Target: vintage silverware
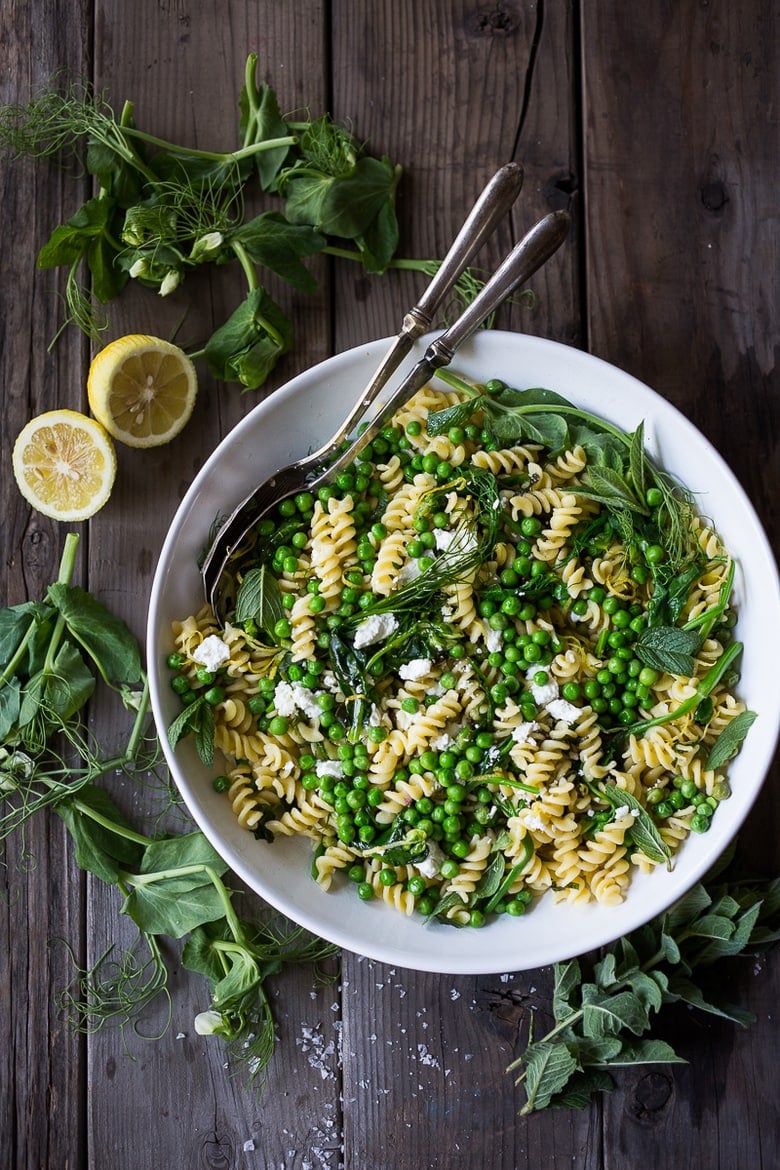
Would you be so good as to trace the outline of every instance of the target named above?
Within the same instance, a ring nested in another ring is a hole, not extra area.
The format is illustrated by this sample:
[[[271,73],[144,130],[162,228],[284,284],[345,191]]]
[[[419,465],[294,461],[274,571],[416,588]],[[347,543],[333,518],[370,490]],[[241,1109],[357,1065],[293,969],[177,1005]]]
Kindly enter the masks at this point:
[[[245,541],[263,515],[284,499],[302,490],[315,490],[352,462],[401,405],[428,381],[434,371],[451,362],[455,352],[517,287],[542,265],[558,248],[567,234],[570,221],[568,214],[562,211],[549,214],[537,223],[512,250],[460,318],[429,345],[424,355],[368,421],[364,418],[365,411],[376,399],[382,387],[375,387],[376,377],[370,384],[373,389],[370,397],[365,393],[345,424],[327,444],[311,455],[276,472],[244,500],[219,531],[201,567],[206,597],[220,622],[224,620],[235,593],[235,583],[228,569],[230,560],[239,559]],[[359,421],[364,424],[360,434],[344,447],[344,442]],[[387,357],[380,367],[381,372],[387,363]]]

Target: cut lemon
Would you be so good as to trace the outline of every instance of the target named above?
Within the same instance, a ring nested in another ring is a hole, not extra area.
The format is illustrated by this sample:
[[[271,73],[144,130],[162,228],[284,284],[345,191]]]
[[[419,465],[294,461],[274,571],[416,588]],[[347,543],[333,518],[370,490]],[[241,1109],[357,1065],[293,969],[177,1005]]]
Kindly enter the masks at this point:
[[[109,499],[116,473],[116,457],[112,441],[101,424],[86,416],[67,409],[60,409],[41,414],[27,423],[18,436],[13,449],[12,460],[14,474],[21,493],[34,508],[45,515],[61,521],[74,522],[84,520],[95,514]]]
[[[92,412],[114,438],[132,447],[147,448],[165,444],[180,432],[192,414],[197,391],[197,377],[193,363],[181,349],[169,342],[151,336],[131,334],[111,342],[95,356],[91,364],[87,384],[89,405]]]

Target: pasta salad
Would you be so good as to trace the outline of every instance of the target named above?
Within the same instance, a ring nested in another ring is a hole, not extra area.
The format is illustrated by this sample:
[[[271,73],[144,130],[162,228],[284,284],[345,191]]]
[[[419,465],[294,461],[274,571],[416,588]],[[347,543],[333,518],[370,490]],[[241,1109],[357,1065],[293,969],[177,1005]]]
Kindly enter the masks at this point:
[[[725,769],[754,718],[735,693],[740,644],[732,639],[734,564],[711,523],[698,514],[688,493],[647,457],[641,424],[630,436],[546,389],[515,391],[496,379],[477,386],[443,371],[407,403],[350,467],[317,493],[303,491],[258,523],[251,543],[237,556],[235,607],[223,630],[208,606],[173,625],[170,681],[184,703],[168,734],[172,744],[192,732],[204,761],[225,760],[214,782],[261,850],[279,836],[304,835],[312,844],[311,875],[325,891],[346,884],[365,900],[380,899],[405,914],[478,928],[499,914],[522,915],[534,899],[614,905],[624,901],[633,873],[667,865],[690,832],[703,833],[730,792]]]

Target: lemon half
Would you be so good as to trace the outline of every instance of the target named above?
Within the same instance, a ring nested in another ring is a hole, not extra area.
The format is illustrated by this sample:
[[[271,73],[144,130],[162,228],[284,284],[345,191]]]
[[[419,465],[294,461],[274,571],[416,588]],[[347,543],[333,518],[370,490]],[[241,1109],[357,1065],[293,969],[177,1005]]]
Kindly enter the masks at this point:
[[[13,472],[22,495],[36,510],[56,520],[74,522],[85,520],[96,513],[109,499],[116,473],[116,457],[112,441],[101,424],[93,419],[71,410],[61,409],[41,414],[27,423],[17,437],[12,454]]]
[[[131,334],[111,342],[94,357],[90,367],[87,386],[89,405],[93,414],[115,439],[131,447],[148,448],[165,444],[178,435],[192,414],[197,391],[197,376],[193,363],[180,348],[167,341],[147,335]]]

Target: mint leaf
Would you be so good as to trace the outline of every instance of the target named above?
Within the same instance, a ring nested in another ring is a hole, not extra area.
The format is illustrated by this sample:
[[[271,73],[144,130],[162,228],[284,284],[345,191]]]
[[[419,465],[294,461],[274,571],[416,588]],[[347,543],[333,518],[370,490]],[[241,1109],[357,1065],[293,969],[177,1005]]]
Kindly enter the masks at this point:
[[[714,770],[721,767],[737,754],[750,728],[757,717],[757,713],[749,710],[745,710],[736,715],[724,728],[711,748],[704,765],[706,770]]]
[[[701,647],[701,636],[697,631],[684,629],[673,626],[652,626],[642,631],[634,646],[636,656],[648,666],[654,669],[685,677],[691,677],[695,671],[694,656]]]
[[[277,578],[265,563],[246,573],[237,593],[235,609],[235,621],[240,624],[251,619],[269,635],[273,636],[274,626],[285,614],[283,602]]]
[[[594,984],[585,984],[582,991],[583,1007],[583,1030],[585,1035],[594,1039],[600,1039],[606,1036],[617,1035],[624,1027],[638,1036],[649,1024],[647,1010],[635,994],[628,992],[621,992],[614,994],[604,994],[601,989]]]
[[[524,1078],[527,1100],[520,1112],[526,1114],[532,1111],[545,1108],[550,1102],[552,1097],[564,1087],[569,1079],[577,1070],[577,1061],[563,1042],[539,1041],[528,1046],[524,1060],[526,1067]]]

